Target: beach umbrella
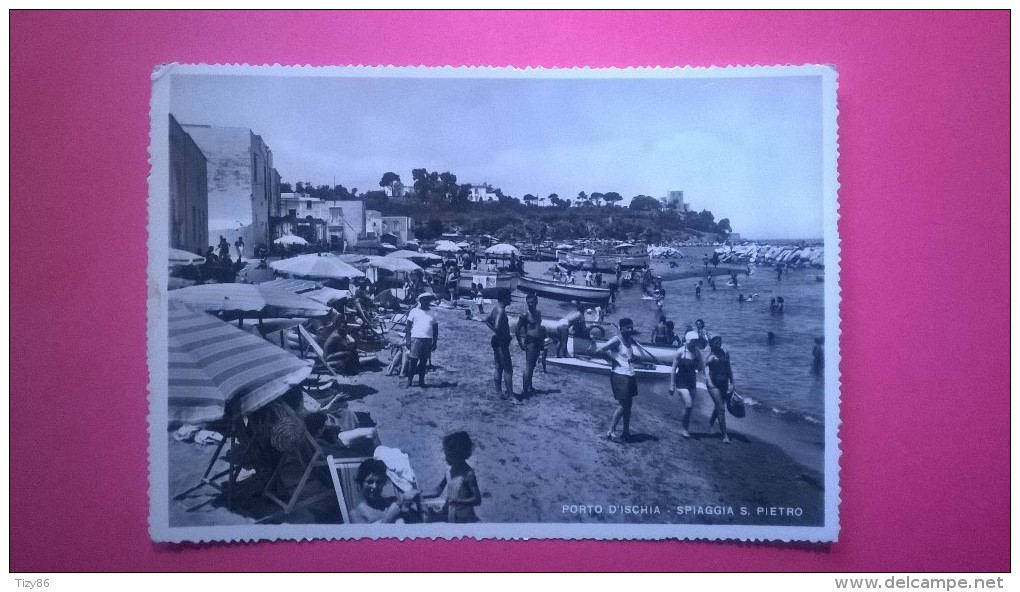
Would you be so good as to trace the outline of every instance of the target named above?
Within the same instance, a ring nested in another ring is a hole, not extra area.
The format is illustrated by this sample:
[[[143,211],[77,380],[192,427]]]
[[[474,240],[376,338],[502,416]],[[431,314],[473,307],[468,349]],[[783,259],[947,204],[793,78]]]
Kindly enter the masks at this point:
[[[456,246],[462,249],[468,249],[472,247],[471,243],[465,242],[458,242],[460,243],[456,243]]]
[[[560,250],[572,250],[575,246],[563,243],[565,244],[556,245],[555,249]]]
[[[328,308],[321,303],[297,294],[279,289],[266,288],[264,284],[201,284],[170,291],[167,298],[207,312],[221,312],[232,313],[242,316],[299,317],[316,317],[328,314]]]
[[[453,243],[443,244],[437,244],[434,249],[435,252],[451,253],[460,252],[462,249]]]
[[[333,255],[340,260],[351,265],[355,265],[360,263],[364,263],[370,260],[371,256],[367,255],[350,253],[351,254],[345,254]]]
[[[398,257],[378,257],[367,265],[394,272],[407,272],[422,271],[421,267],[409,259]]]
[[[172,300],[168,304],[168,407],[170,420],[186,423],[205,423],[222,419],[228,403],[235,401],[239,413],[246,414],[262,408],[305,379],[311,372],[310,365],[290,353],[215,317]]]
[[[508,255],[513,254],[520,255],[520,251],[512,245],[504,243],[500,243],[490,247],[485,250],[485,254],[496,255]]]
[[[363,273],[347,263],[332,255],[306,254],[269,263],[271,267],[279,272],[295,276],[311,278],[336,279],[363,277]]]
[[[170,248],[169,251],[168,261],[169,265],[199,265],[205,263],[206,261],[205,257],[180,249]]]
[[[322,287],[312,291],[302,293],[301,295],[308,298],[324,304],[329,304],[341,298],[350,298],[352,293],[348,290],[343,290],[327,287]]]
[[[277,279],[257,284],[263,288],[286,291],[298,294],[318,289],[322,287],[319,283],[309,280],[282,278],[275,278]]]
[[[616,249],[631,248],[635,246],[634,244],[630,243],[622,243],[615,246]]]
[[[423,253],[406,250],[399,250],[392,253],[389,253],[384,257],[389,258],[398,258],[409,259],[413,261],[426,263],[435,262],[442,262],[442,257],[429,253]]]
[[[287,234],[273,241],[275,244],[286,245],[307,245],[308,243],[305,239],[299,236],[294,235],[290,234]]]
[[[394,251],[398,250],[397,247],[391,244],[387,243],[381,243],[381,245],[380,245],[382,249],[390,251]]]

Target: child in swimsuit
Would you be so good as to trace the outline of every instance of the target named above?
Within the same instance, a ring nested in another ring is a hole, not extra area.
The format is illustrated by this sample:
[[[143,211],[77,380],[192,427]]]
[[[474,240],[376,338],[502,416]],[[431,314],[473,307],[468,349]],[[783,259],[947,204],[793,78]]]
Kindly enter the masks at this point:
[[[464,431],[459,431],[450,434],[443,439],[443,450],[449,468],[441,482],[431,497],[442,497],[445,501],[444,510],[449,523],[470,523],[479,521],[473,507],[481,504],[481,496],[474,471],[466,462],[473,452],[473,443],[468,433]]]

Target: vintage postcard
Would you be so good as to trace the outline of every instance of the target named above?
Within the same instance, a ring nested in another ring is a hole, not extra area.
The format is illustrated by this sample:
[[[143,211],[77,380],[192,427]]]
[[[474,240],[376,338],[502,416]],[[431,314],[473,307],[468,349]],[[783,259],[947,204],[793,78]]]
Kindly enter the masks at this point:
[[[174,64],[154,69],[150,149],[148,329],[151,536],[164,542],[405,537],[835,541],[839,531],[839,244],[837,232],[837,74],[832,66],[647,69],[572,69],[208,66]]]

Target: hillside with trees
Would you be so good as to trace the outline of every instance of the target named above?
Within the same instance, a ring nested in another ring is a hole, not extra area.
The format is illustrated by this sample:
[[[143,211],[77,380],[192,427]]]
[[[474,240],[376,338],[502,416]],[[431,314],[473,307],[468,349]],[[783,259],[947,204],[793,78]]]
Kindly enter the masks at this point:
[[[494,188],[496,200],[474,203],[469,200],[470,185],[458,184],[456,174],[421,169],[413,169],[413,194],[393,198],[380,189],[359,194],[342,186],[314,186],[310,183],[298,182],[294,188],[311,196],[329,200],[363,199],[368,209],[377,210],[388,216],[409,216],[415,220],[415,235],[422,240],[433,240],[445,232],[457,231],[467,235],[491,235],[505,241],[555,241],[583,238],[645,241],[651,243],[686,239],[711,234],[723,238],[732,231],[728,218],[717,219],[709,210],[683,212],[669,206],[664,207],[657,199],[644,195],[632,196],[628,206],[617,205],[625,198],[617,192],[583,191],[570,198],[564,198],[554,193],[544,197],[528,194],[519,199]],[[385,188],[401,182],[399,175],[388,171],[381,178],[379,186]]]

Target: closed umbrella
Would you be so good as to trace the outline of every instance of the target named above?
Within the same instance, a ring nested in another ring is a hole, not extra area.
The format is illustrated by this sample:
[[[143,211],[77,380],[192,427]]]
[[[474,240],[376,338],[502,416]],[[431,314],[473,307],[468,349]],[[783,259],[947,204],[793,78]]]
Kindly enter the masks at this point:
[[[223,312],[235,317],[254,316],[279,317],[316,317],[328,314],[328,308],[321,303],[297,294],[279,289],[267,288],[263,285],[241,284],[202,284],[170,291],[168,295],[170,300],[186,304],[207,312]]]
[[[205,263],[206,261],[205,257],[180,249],[170,248],[169,250],[168,261],[169,265],[199,265]]]
[[[269,264],[276,271],[294,276],[310,278],[337,279],[364,277],[363,273],[347,263],[332,255],[306,254],[273,262]]]
[[[504,243],[500,243],[490,247],[485,250],[485,254],[496,255],[504,255],[504,256],[512,254],[520,255],[520,251],[512,245]]]
[[[306,245],[309,243],[304,238],[291,234],[287,234],[278,238],[273,241],[275,244],[284,245]]]
[[[311,372],[310,365],[290,353],[215,317],[171,300],[168,304],[168,407],[170,420],[187,423],[204,423],[223,419],[228,404],[235,401],[238,413],[247,414],[262,408],[305,379]]]

